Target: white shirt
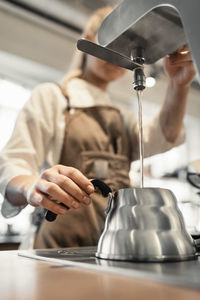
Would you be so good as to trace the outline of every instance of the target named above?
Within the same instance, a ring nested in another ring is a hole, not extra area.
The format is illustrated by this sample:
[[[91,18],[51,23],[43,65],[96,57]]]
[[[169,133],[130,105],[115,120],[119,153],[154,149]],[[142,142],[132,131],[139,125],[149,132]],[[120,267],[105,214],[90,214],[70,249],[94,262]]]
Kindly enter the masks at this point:
[[[13,177],[20,175],[38,175],[42,169],[54,166],[59,163],[60,156],[62,148],[65,131],[65,114],[67,106],[66,99],[57,85],[52,83],[44,83],[34,89],[29,100],[19,114],[13,133],[9,141],[0,154],[0,193],[4,196],[7,184]],[[75,78],[68,82],[67,90],[71,106],[84,107],[98,105],[110,105],[110,98],[106,92],[91,84],[81,79]],[[145,156],[149,156],[166,151],[180,144],[184,141],[184,128],[181,132],[175,143],[171,143],[167,142],[160,127],[159,117],[158,116],[144,124],[143,133]],[[125,113],[124,118],[125,123],[130,133],[131,141],[134,145],[135,152],[133,154],[133,160],[138,158],[138,147],[134,144],[138,144],[138,136],[137,121],[134,115]],[[20,207],[11,205],[5,197],[2,207],[2,214],[6,217],[10,217],[16,215],[24,206]]]

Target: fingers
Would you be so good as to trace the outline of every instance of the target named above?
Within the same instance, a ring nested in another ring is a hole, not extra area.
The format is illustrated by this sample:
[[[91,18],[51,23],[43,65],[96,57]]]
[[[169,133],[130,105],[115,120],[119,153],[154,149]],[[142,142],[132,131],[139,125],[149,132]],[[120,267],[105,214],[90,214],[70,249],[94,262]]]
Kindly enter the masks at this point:
[[[82,202],[87,205],[91,203],[91,199],[90,199],[88,194],[83,190],[73,181],[69,178],[61,174],[57,174],[56,172],[52,172],[54,173],[46,174],[46,179],[49,181],[54,183],[58,186],[66,193],[70,195],[74,198],[79,202]]]
[[[88,194],[90,194],[94,192],[94,187],[90,181],[78,170],[74,168],[62,166],[63,165],[61,165],[56,166],[56,167],[59,173],[60,174],[64,175],[69,178],[74,182],[84,191]]]
[[[173,68],[173,70],[187,70],[187,73],[185,72],[186,75],[188,75],[188,79],[189,77],[191,81],[193,77],[194,77],[196,72],[194,66],[193,62],[191,60],[183,59],[172,60],[167,58],[165,62],[165,68],[170,70],[169,68]]]
[[[29,191],[28,196],[28,201],[31,205],[36,206],[42,205],[44,207],[58,214],[63,214],[67,212],[67,209],[59,206],[56,202],[64,203],[67,206],[71,208],[76,209],[80,207],[81,203],[88,206],[91,202],[89,195],[94,192],[94,187],[90,181],[78,170],[74,168],[58,165],[44,171]]]
[[[184,46],[178,49],[173,53],[168,56],[168,58],[171,62],[175,62],[179,63],[183,62],[187,62],[191,61],[192,63],[192,59],[191,54],[187,45],[184,45]]]
[[[186,48],[179,49],[174,53],[166,57],[164,63],[166,69],[169,72],[173,70],[183,69],[187,70],[188,74],[192,74],[192,78],[195,74],[196,73],[191,55],[188,49],[188,47],[184,47]],[[170,71],[170,68],[177,68],[175,69],[171,69]],[[169,67],[169,71],[168,69]]]
[[[189,47],[186,43],[185,45],[184,45],[181,47],[177,49],[177,50],[170,54],[171,55],[178,53],[181,54],[185,55],[183,54],[188,54],[190,52]]]
[[[186,62],[192,62],[192,58],[190,53],[185,54],[181,54],[177,52],[173,54],[171,54],[168,58],[168,60],[172,63],[178,63],[180,64]]]
[[[193,64],[193,62],[191,61],[180,61],[182,62],[176,61],[178,62],[174,62],[170,64],[177,67],[183,67],[184,68],[185,67],[189,69],[192,68],[190,69],[194,69]]]
[[[74,168],[58,165],[54,167],[46,170],[41,174],[41,180],[38,181],[36,185],[36,189],[45,194],[47,194],[50,199],[59,201],[70,207],[75,208],[73,209],[79,208],[81,203],[88,206],[91,202],[89,195],[94,192],[94,187],[90,181],[78,170]]]
[[[183,54],[187,54],[190,50],[189,51],[189,46],[186,44],[176,50],[176,52]]]
[[[49,210],[55,213],[56,214],[61,215],[65,215],[67,211],[67,209],[63,207],[62,207],[54,201],[52,201],[46,196],[45,195],[34,190],[33,190],[29,197],[28,202],[29,204],[35,207],[40,206],[42,206],[48,210]]]
[[[67,193],[56,184],[52,182],[49,182],[43,179],[42,179],[38,181],[35,188],[44,194],[48,195],[48,197],[49,199],[58,201],[63,203],[69,207],[76,209],[79,208],[80,204],[80,202],[78,201],[68,193]]]

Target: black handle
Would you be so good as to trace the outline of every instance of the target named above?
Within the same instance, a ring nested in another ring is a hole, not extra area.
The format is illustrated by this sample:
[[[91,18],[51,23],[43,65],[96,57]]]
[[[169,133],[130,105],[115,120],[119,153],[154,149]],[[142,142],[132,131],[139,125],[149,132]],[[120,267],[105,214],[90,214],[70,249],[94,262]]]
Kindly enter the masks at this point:
[[[113,192],[112,191],[109,186],[102,181],[98,179],[95,179],[91,180],[91,182],[94,186],[96,190],[97,187],[101,192],[103,197],[107,197],[109,193]],[[57,216],[58,215],[49,210],[47,210],[45,215],[45,219],[50,222],[54,221],[56,218]],[[58,204],[64,207],[68,210],[71,209],[63,203]]]
[[[196,250],[199,256],[200,254],[200,238],[196,239],[194,239],[194,243],[196,248]]]
[[[187,179],[190,184],[199,189],[200,189],[200,173],[188,172],[187,173]]]
[[[91,182],[94,186],[95,188],[99,188],[99,189],[101,192],[103,197],[106,197],[110,194],[108,193],[112,193],[112,191],[110,187],[102,181],[98,179],[94,179],[92,180],[91,181]]]
[[[45,214],[45,219],[50,222],[53,222],[56,218],[57,216],[58,215],[49,210],[47,210]],[[65,207],[68,211],[70,208],[63,203],[59,203],[59,205]]]

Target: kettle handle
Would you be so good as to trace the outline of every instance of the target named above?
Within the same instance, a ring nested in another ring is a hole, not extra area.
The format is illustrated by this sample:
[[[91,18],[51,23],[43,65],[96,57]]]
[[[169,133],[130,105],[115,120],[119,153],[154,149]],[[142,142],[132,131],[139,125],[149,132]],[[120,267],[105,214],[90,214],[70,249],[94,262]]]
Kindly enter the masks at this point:
[[[193,239],[196,250],[199,256],[200,250],[200,238],[196,239]]]
[[[110,187],[105,183],[102,181],[98,179],[92,179],[91,182],[94,186],[96,190],[98,188],[101,192],[103,197],[106,197],[110,194],[108,193],[112,193],[112,191]],[[45,219],[50,222],[54,221],[56,218],[57,216],[58,215],[49,210],[47,210],[45,214]],[[71,209],[63,203],[58,204],[64,207],[68,210]]]

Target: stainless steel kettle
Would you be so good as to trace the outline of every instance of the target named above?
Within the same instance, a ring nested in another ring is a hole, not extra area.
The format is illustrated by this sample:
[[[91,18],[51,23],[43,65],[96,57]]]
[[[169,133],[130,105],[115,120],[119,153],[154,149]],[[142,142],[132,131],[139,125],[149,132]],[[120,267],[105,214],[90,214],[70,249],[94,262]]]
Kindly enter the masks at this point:
[[[96,257],[106,259],[117,260],[162,262],[163,261],[177,261],[193,259],[197,257],[198,240],[193,240],[191,236],[187,233],[182,215],[177,205],[177,201],[174,195],[170,190],[161,188],[130,188],[126,189],[121,189],[114,193],[110,193],[109,205],[108,205],[104,231],[99,239]]]

